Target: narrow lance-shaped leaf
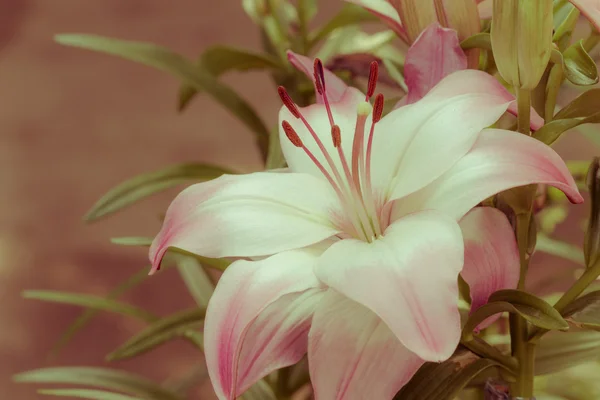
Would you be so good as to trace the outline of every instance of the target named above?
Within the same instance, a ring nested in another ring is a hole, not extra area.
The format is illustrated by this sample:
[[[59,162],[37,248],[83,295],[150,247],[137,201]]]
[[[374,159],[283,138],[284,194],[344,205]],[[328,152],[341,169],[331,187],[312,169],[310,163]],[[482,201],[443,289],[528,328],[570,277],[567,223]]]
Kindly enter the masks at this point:
[[[560,241],[549,237],[541,232],[537,237],[536,250],[542,252],[568,260],[583,266],[585,262],[583,253],[583,249],[569,243]]]
[[[127,372],[103,368],[87,367],[55,367],[51,368],[44,368],[21,373],[14,376],[15,381],[21,383],[35,383],[68,384],[88,386],[107,389],[122,392],[133,395],[139,396],[145,400],[183,400],[182,398],[161,387],[155,383],[146,378]]]
[[[57,291],[41,290],[27,290],[23,292],[23,297],[27,299],[33,299],[72,305],[100,310],[107,311],[134,317],[147,322],[152,322],[158,319],[155,315],[145,310],[126,303],[85,294],[71,293]]]
[[[240,49],[228,46],[218,45],[208,48],[199,58],[196,68],[203,70],[217,78],[223,74],[232,71],[244,71],[270,69],[275,70],[283,68],[282,64],[278,59],[267,54],[256,53],[244,49]],[[189,84],[184,84],[179,88],[178,103],[178,109],[182,112],[196,94],[203,92],[197,86]]]
[[[38,393],[43,395],[52,396],[84,399],[97,400],[143,400],[143,399],[122,394],[100,390],[90,389],[76,389],[73,388],[69,389],[43,389],[38,391]]]
[[[210,180],[232,172],[226,169],[220,167],[204,164],[181,164],[168,167],[160,170],[142,174],[126,181],[113,188],[101,198],[96,203],[86,215],[85,220],[89,222],[93,221],[116,212],[142,199],[159,192],[184,183]]]
[[[196,327],[203,321],[205,314],[205,309],[194,309],[183,311],[161,319],[153,323],[141,332],[130,339],[107,357],[111,361],[130,358],[151,350],[166,342],[175,338],[183,337],[187,331],[192,330]]]
[[[600,331],[600,291],[595,291],[587,294],[574,301],[563,310],[563,315],[568,322],[578,327]]]
[[[537,346],[535,361],[535,371],[536,375],[543,375],[563,370],[576,365],[590,361],[597,360],[600,358],[600,333],[593,331],[584,331],[582,332],[571,332],[567,334],[558,333],[546,335]]]
[[[596,65],[594,61],[586,51],[583,45],[583,40],[582,40],[570,46],[563,54],[565,66],[565,74],[568,80],[575,85],[586,86],[596,84],[599,80],[598,73]]]
[[[556,119],[541,127],[538,131],[534,132],[533,137],[548,145],[552,144],[565,132],[580,125],[591,123],[600,123],[600,111],[588,117],[584,118]]]
[[[101,310],[96,308],[89,308],[84,311],[64,332],[54,346],[50,354],[50,358],[56,357],[60,351],[64,348],[75,334],[80,330]],[[132,288],[139,284],[148,277],[148,273],[149,267],[145,267],[111,290],[107,296],[107,300],[112,300],[117,298]]]
[[[93,35],[77,34],[60,34],[54,38],[60,44],[92,50],[114,55],[152,67],[170,73],[187,83],[210,94],[213,98],[239,118],[250,130],[256,134],[258,143],[264,157],[266,158],[268,142],[268,130],[253,108],[234,91],[230,88],[217,80],[213,75],[199,68],[190,60],[163,47],[148,43],[127,41]]]
[[[196,302],[199,307],[206,308],[211,297],[214,291],[214,285],[211,279],[200,263],[194,257],[178,255],[175,262],[176,262],[178,270],[189,292]]]
[[[557,310],[544,300],[530,293],[514,289],[504,289],[496,292],[491,295],[488,301],[493,302],[507,302],[515,306],[521,314],[529,314],[531,318],[537,318],[545,324],[555,326],[551,329],[565,330],[569,327]]]
[[[582,118],[589,117],[599,112],[600,104],[600,88],[595,88],[587,90],[581,94],[564,107],[556,114],[555,119],[561,119]]]
[[[449,400],[454,399],[465,386],[474,378],[482,372],[488,369],[502,366],[498,363],[489,359],[483,359],[471,352],[460,348],[451,358],[441,363],[425,363],[394,398],[394,400]]]

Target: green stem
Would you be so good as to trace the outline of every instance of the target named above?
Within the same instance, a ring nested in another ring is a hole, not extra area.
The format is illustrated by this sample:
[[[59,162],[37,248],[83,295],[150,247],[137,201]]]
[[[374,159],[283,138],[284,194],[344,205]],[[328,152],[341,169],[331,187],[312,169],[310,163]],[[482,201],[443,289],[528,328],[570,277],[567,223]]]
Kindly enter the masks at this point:
[[[518,132],[529,135],[530,133],[530,118],[531,96],[531,91],[526,89],[521,89],[516,89],[517,94],[518,116],[518,123],[517,128]]]
[[[590,268],[586,269],[582,276],[566,291],[554,306],[556,310],[562,313],[566,306],[579,297],[589,285],[595,282],[600,275],[600,261]],[[538,328],[534,328],[529,337],[529,342],[536,343],[548,330]]]

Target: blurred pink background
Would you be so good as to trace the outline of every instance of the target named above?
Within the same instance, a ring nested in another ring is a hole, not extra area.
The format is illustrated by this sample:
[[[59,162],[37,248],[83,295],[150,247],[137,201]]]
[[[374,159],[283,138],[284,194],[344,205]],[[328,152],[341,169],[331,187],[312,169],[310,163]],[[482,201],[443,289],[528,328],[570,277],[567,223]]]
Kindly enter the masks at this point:
[[[193,59],[210,44],[221,43],[258,49],[259,35],[237,0],[215,1],[114,0],[88,1],[3,0],[0,4],[0,178],[0,300],[0,399],[40,399],[32,385],[15,385],[10,376],[24,370],[53,365],[106,365],[103,357],[141,329],[142,325],[127,318],[102,313],[74,338],[57,360],[47,361],[48,352],[66,327],[82,312],[78,308],[21,299],[23,289],[51,289],[102,295],[148,263],[144,250],[119,247],[108,242],[111,236],[151,236],[159,229],[158,216],[178,190],[168,191],[99,223],[86,226],[81,218],[93,203],[111,187],[129,177],[167,165],[188,161],[202,161],[250,170],[260,169],[260,160],[252,136],[244,126],[206,96],[198,96],[183,115],[175,110],[178,81],[158,71],[116,58],[57,45],[52,40],[54,34],[66,32],[92,33],[165,45]],[[112,367],[127,369],[159,381],[186,375],[201,363],[200,355],[185,342],[174,342],[132,361],[116,363]],[[174,269],[155,276],[122,298],[164,316],[195,304],[186,292]],[[274,124],[279,104],[273,84],[261,73],[227,75],[224,80],[255,104],[265,121]],[[566,157],[582,159],[590,157],[597,150],[576,135],[568,146],[561,146]],[[575,243],[581,243],[582,232],[575,227],[560,232]],[[549,259],[538,256],[535,265],[539,275],[547,275]],[[337,0],[320,1],[328,16],[342,5]],[[552,262],[562,268],[570,267],[565,261]],[[204,377],[197,380],[204,381],[204,393],[211,391]],[[588,211],[582,206],[580,216]],[[205,393],[200,398],[213,398]]]

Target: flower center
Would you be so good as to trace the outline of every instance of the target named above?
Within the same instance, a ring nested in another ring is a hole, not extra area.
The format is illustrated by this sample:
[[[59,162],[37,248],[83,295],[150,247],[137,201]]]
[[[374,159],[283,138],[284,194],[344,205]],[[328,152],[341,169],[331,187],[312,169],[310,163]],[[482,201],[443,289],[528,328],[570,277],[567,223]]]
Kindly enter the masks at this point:
[[[331,171],[331,174],[304,144],[297,133],[287,120],[282,121],[282,127],[288,139],[297,147],[303,149],[306,154],[332,186],[338,196],[351,223],[350,232],[345,232],[354,237],[371,242],[383,233],[380,220],[380,211],[374,200],[371,179],[371,154],[373,138],[376,124],[381,118],[383,110],[383,94],[378,94],[375,98],[373,108],[369,102],[374,93],[378,75],[378,62],[371,62],[367,94],[364,102],[360,103],[358,107],[351,157],[351,165],[349,165],[341,145],[343,133],[335,122],[327,94],[322,62],[316,58],[314,65],[314,79],[316,90],[322,97],[331,128],[331,137],[341,164],[341,172],[334,162],[332,156],[327,150],[313,128],[302,114],[283,87],[279,87],[278,91],[283,103],[294,117],[301,120],[322,153]],[[366,124],[369,114],[373,115],[367,143],[366,150],[364,149]]]

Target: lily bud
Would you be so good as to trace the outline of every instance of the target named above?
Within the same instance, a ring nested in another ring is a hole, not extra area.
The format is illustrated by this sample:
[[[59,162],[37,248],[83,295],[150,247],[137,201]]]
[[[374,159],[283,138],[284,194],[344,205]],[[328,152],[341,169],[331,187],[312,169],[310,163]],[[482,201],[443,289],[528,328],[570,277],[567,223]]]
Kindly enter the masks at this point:
[[[589,189],[591,209],[587,230],[585,235],[584,248],[584,254],[587,267],[591,267],[597,263],[600,258],[600,171],[600,158],[595,157],[589,168],[587,178],[587,185]]]
[[[403,26],[406,31],[409,40],[409,44],[412,44],[420,34],[425,29],[430,25],[438,20],[436,11],[435,0],[392,0],[391,2],[397,10]]]
[[[553,0],[494,0],[491,30],[491,44],[498,71],[506,82],[518,88],[531,90],[537,86],[546,68],[551,54],[553,22]]]

